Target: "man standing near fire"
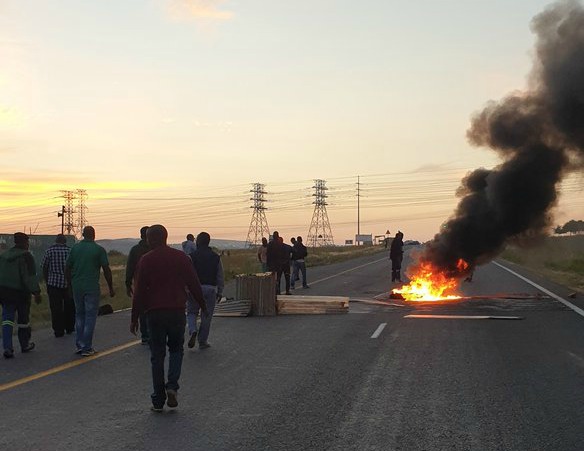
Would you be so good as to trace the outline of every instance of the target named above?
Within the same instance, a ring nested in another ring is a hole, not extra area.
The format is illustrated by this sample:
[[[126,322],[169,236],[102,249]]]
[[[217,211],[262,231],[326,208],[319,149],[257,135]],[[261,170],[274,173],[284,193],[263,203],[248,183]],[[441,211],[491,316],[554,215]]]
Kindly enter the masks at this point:
[[[401,282],[401,274],[400,274],[403,257],[403,233],[399,230],[392,241],[390,248],[390,258],[392,262],[392,282]]]

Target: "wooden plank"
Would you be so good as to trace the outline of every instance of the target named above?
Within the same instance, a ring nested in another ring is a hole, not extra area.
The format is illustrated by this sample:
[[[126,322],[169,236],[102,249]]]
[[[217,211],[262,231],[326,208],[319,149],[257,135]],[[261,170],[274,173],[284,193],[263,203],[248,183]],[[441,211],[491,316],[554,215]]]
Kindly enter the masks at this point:
[[[287,307],[283,307],[279,310],[332,310],[350,310],[346,307],[330,307],[310,306],[285,306]]]
[[[285,308],[289,307],[300,308],[348,308],[348,304],[342,303],[304,303],[284,302],[278,301],[278,308]]]
[[[278,295],[277,298],[278,301],[282,300],[283,301],[287,300],[296,301],[324,301],[328,300],[333,301],[349,301],[349,297],[335,296],[307,296],[285,295]]]
[[[315,311],[291,310],[284,310],[277,312],[281,315],[313,315],[326,314],[348,314],[348,310],[334,311],[323,311],[325,310],[319,311],[320,310]]]
[[[245,317],[249,316],[249,312],[243,312],[239,313],[231,312],[215,312],[213,316],[224,317]]]

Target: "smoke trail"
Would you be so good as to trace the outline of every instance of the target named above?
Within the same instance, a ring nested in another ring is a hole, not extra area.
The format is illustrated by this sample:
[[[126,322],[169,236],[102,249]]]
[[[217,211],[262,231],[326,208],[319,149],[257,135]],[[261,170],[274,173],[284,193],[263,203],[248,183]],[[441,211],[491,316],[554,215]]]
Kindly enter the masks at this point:
[[[537,35],[536,54],[528,90],[519,94],[515,93],[498,102],[493,102],[473,117],[466,136],[473,145],[490,147],[502,157],[503,163],[491,170],[481,168],[469,173],[463,180],[457,195],[462,197],[453,215],[427,246],[420,260],[432,262],[452,277],[459,274],[455,266],[459,257],[464,259],[472,266],[486,262],[498,254],[508,241],[544,236],[551,226],[550,210],[556,205],[558,184],[568,171],[584,169],[584,8],[577,0],[556,2],[532,20],[532,30]]]

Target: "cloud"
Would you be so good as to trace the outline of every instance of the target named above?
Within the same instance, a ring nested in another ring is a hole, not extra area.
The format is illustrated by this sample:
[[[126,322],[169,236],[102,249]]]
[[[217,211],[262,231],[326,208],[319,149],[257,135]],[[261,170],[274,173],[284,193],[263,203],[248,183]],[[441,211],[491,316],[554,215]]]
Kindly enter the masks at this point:
[[[168,0],[168,6],[170,14],[174,18],[179,20],[182,19],[208,20],[215,21],[223,21],[230,20],[235,14],[231,11],[220,9],[220,7],[226,0]]]

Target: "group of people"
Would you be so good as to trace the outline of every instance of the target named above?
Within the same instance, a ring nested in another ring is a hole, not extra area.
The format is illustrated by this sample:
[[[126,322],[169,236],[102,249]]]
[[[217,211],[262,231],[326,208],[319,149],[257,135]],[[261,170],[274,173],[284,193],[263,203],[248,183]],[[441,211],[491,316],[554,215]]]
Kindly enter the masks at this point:
[[[191,234],[187,239],[190,244],[183,246],[184,252],[167,246],[168,231],[161,224],[140,229],[141,240],[129,253],[126,270],[126,294],[132,298],[131,333],[141,332],[142,343],[150,345],[153,383],[152,410],[161,412],[165,403],[170,407],[178,406],[177,393],[182,364],[185,327],[188,322],[190,348],[194,347],[198,339],[200,350],[210,347],[208,340],[213,312],[217,300],[221,299],[224,285],[223,270],[219,255],[210,248],[210,234],[200,232],[195,240]],[[106,250],[95,242],[95,229],[88,225],[82,230],[83,239],[71,248],[66,245],[66,237],[58,234],[54,244],[46,251],[41,265],[48,292],[53,331],[56,338],[75,332],[76,352],[85,358],[94,355],[93,338],[100,301],[100,275],[103,270],[111,298],[115,295],[110,267]],[[0,254],[0,303],[2,307],[2,336],[5,359],[14,358],[13,333],[14,325],[18,327],[18,339],[22,353],[30,352],[36,346],[31,340],[30,314],[31,294],[37,304],[42,301],[34,257],[29,251],[30,240],[27,234],[18,232],[14,234],[14,247]],[[167,346],[169,353],[169,369],[165,379],[164,363]],[[197,318],[200,313],[200,324],[197,328]]]
[[[286,244],[278,231],[274,231],[270,242],[264,237],[257,253],[258,259],[264,272],[272,272],[276,274],[276,295],[281,294],[281,280],[283,274],[285,281],[285,294],[290,295],[292,289],[294,291],[296,282],[300,280],[300,274],[302,274],[302,288],[309,288],[307,283],[305,258],[308,254],[308,250],[304,244],[301,236],[291,238],[291,245]]]
[[[57,236],[55,243],[46,251],[41,265],[44,278],[46,282],[51,314],[52,325],[55,337],[76,333],[76,353],[86,357],[96,354],[92,343],[100,299],[100,290],[99,279],[102,268],[112,298],[115,294],[107,255],[104,249],[95,242],[95,230],[90,226],[83,229],[83,240],[70,249],[66,244],[66,237],[61,234]],[[35,349],[35,343],[31,341],[30,312],[32,294],[37,305],[42,301],[35,260],[29,250],[30,242],[29,235],[17,231],[14,235],[14,247],[0,255],[0,302],[2,306],[2,328],[3,354],[6,359],[14,358],[14,349],[12,336],[14,325],[18,328],[18,339],[22,353]]]

